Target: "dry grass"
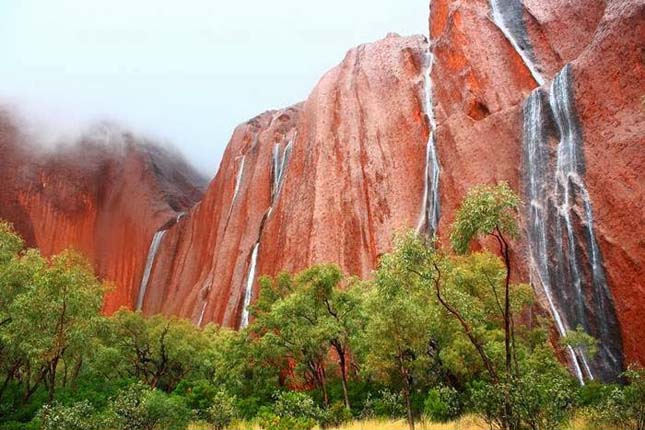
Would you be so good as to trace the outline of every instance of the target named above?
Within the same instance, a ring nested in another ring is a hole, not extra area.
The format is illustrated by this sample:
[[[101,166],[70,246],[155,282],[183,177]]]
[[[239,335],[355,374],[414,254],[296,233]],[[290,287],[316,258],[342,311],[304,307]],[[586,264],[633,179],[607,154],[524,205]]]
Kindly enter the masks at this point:
[[[326,430],[408,430],[408,426],[405,420],[392,421],[388,420],[362,420],[344,424],[340,427]],[[458,421],[444,424],[419,422],[415,423],[415,430],[488,430],[487,426],[471,417],[466,417]],[[261,430],[257,424],[243,422],[231,426],[229,430]],[[211,430],[207,424],[193,423],[188,430]]]
[[[408,430],[408,426],[407,421],[403,420],[394,421],[376,420],[363,420],[345,424],[341,427],[332,430]],[[415,423],[415,430],[486,430],[488,427],[473,418],[466,417],[458,421],[442,424],[438,423],[422,422]]]

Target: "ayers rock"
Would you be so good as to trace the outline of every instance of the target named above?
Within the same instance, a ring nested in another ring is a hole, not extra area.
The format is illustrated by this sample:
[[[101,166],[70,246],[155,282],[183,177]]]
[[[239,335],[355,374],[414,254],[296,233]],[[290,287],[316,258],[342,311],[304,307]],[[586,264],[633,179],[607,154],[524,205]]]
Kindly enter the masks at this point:
[[[101,275],[116,282],[117,290],[106,300],[106,313],[123,304],[148,312],[182,315],[201,325],[211,321],[235,328],[248,324],[247,305],[255,299],[259,275],[299,270],[318,262],[336,262],[349,274],[369,277],[381,254],[391,249],[394,232],[413,228],[438,235],[444,242],[458,204],[472,185],[506,181],[523,196],[523,236],[512,247],[517,281],[530,281],[561,334],[580,325],[600,341],[600,352],[594,359],[572,349],[564,351],[577,377],[612,379],[630,362],[645,364],[645,321],[643,180],[639,175],[645,170],[643,88],[643,53],[645,1],[558,0],[432,0],[429,11],[429,37],[388,35],[385,39],[351,49],[341,63],[325,75],[304,102],[281,110],[265,112],[235,129],[218,171],[199,202],[199,180],[171,162],[157,164],[144,145],[125,145],[127,156],[105,162],[110,167],[60,169],[62,156],[75,167],[71,151],[39,163],[29,162],[31,176],[2,187],[0,215],[16,222],[28,238],[48,252],[73,244],[93,257]],[[11,177],[23,178],[21,163],[5,157]],[[68,203],[56,206],[45,184],[56,184],[56,198]],[[39,179],[50,172],[57,180]],[[1,148],[3,156],[16,148]]]
[[[134,307],[150,241],[156,231],[194,205],[202,197],[205,180],[175,153],[124,131],[111,124],[99,124],[76,141],[59,143],[56,147],[45,149],[34,143],[30,137],[21,131],[17,121],[8,112],[0,112],[0,217],[12,221],[29,246],[38,247],[44,255],[55,254],[67,248],[77,249],[89,257],[101,277],[113,282],[115,289],[106,295],[104,311],[110,314],[122,306]]]

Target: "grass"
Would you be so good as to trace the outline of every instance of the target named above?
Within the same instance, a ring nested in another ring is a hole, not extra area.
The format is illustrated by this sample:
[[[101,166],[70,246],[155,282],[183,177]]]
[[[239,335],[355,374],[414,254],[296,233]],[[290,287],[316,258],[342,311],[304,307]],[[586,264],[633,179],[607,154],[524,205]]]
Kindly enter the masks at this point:
[[[325,429],[328,430],[408,430],[408,426],[405,420],[375,420],[365,420],[355,421],[344,424],[340,427]],[[415,430],[485,430],[488,428],[482,423],[471,417],[465,417],[458,421],[443,424],[426,422],[419,422],[415,423]],[[261,430],[258,424],[242,422],[231,426],[228,430]],[[211,427],[204,423],[193,423],[188,430],[211,430]]]

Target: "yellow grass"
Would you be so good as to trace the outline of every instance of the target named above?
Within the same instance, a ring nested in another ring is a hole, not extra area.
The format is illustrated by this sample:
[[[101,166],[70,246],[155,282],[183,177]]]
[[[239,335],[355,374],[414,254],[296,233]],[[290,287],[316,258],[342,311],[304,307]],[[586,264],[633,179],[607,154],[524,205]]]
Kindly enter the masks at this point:
[[[340,427],[331,430],[408,430],[408,426],[407,421],[403,420],[394,421],[378,420],[363,420],[347,423]],[[486,430],[488,427],[473,418],[467,417],[457,421],[443,424],[426,422],[419,422],[415,423],[415,430]]]
[[[388,420],[362,420],[344,424],[340,427],[326,430],[408,430],[408,426],[405,420],[392,421]],[[415,423],[415,430],[487,430],[488,428],[482,423],[471,417],[466,417],[461,420],[445,424],[422,422]],[[233,424],[228,430],[261,430],[257,424],[253,423],[243,423]],[[195,423],[189,426],[189,430],[211,430],[207,424]]]

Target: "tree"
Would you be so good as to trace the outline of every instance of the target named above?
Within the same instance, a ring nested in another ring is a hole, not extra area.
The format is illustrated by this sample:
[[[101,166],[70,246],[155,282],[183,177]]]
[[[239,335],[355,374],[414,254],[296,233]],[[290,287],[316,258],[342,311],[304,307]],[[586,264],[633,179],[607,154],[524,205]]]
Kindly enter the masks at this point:
[[[237,417],[236,398],[230,395],[224,390],[219,390],[214,397],[212,405],[208,410],[208,422],[213,425],[214,430],[223,430]]]
[[[433,321],[435,308],[427,306],[428,300],[426,291],[420,288],[419,280],[406,270],[403,249],[397,248],[391,253],[386,255],[381,259],[374,283],[375,288],[371,291],[367,300],[367,309],[368,319],[363,342],[366,369],[380,379],[400,388],[405,404],[407,418],[410,429],[414,429],[414,417],[411,401],[411,397],[415,383],[420,377],[424,369],[429,367],[428,347],[432,344]]]
[[[324,407],[329,406],[330,401],[327,389],[327,373],[330,348],[335,352],[343,390],[344,405],[349,409],[350,405],[348,390],[348,361],[353,341],[363,322],[360,294],[350,285],[345,285],[342,273],[338,267],[331,265],[318,265],[310,268],[293,277],[283,273],[273,280],[266,278],[262,279],[260,296],[253,312],[256,320],[252,328],[270,356],[284,358],[287,366],[295,365],[296,370],[301,370],[305,383],[311,383],[322,390]]]
[[[183,399],[177,396],[169,395],[141,383],[136,383],[131,385],[117,395],[110,404],[108,408],[106,428],[117,428],[123,430],[186,430],[191,414]]]
[[[169,392],[175,389],[178,383],[184,379],[204,376],[210,366],[209,354],[213,339],[188,321],[174,317],[155,316],[145,317],[139,312],[134,312],[123,309],[116,313],[109,319],[102,346],[95,364],[96,368],[106,376],[131,377],[146,383],[153,388],[160,388]]]
[[[105,286],[97,280],[87,260],[79,254],[69,250],[45,260],[36,250],[24,250],[22,241],[6,223],[0,223],[0,311],[0,360],[4,374],[0,395],[0,400],[11,381],[15,382],[23,389],[22,403],[27,402],[42,384],[47,388],[49,401],[53,400],[58,386],[64,386],[74,381],[78,376],[88,351],[87,346],[91,339],[96,326],[101,320],[100,312]]]

